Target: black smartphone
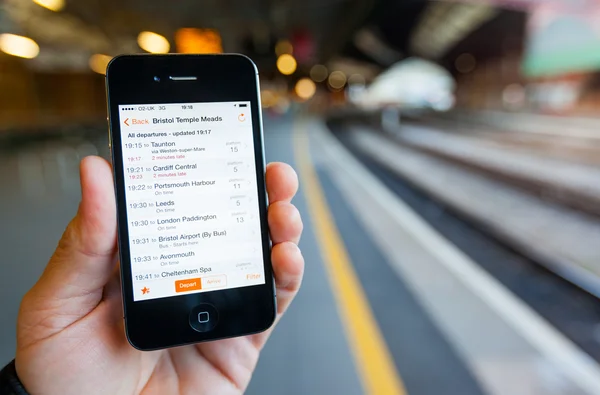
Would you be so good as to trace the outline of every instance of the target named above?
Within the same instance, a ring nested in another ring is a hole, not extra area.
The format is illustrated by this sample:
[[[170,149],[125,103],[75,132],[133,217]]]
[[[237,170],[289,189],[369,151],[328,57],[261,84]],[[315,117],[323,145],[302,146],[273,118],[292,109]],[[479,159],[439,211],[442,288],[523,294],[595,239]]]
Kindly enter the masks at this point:
[[[151,350],[256,333],[270,328],[276,316],[275,290],[270,259],[270,243],[267,220],[267,202],[258,74],[255,64],[245,55],[128,55],[115,57],[107,68],[107,90],[111,148],[117,201],[120,262],[126,334],[131,345],[140,350]]]

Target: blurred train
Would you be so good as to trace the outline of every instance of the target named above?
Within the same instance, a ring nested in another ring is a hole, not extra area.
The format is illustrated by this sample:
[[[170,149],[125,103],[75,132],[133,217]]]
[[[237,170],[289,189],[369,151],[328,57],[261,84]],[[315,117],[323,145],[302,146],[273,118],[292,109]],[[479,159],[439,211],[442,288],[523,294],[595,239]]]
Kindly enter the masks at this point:
[[[372,110],[382,108],[412,109],[423,110],[448,111],[454,106],[455,100],[454,92],[456,84],[454,79],[446,69],[434,63],[418,58],[410,58],[396,64],[378,76],[368,87],[361,91],[349,96],[355,105],[366,110]]]

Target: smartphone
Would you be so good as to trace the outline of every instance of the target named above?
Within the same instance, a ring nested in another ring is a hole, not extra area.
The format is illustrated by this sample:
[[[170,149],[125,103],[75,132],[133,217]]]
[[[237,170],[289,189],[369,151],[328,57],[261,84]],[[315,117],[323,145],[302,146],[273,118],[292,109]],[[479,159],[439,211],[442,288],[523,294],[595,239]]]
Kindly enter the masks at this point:
[[[126,334],[131,345],[140,350],[152,350],[261,332],[273,325],[276,314],[275,290],[270,259],[270,243],[267,220],[267,202],[258,74],[255,64],[245,55],[125,55],[114,58],[106,69],[110,140],[116,193],[120,262]]]

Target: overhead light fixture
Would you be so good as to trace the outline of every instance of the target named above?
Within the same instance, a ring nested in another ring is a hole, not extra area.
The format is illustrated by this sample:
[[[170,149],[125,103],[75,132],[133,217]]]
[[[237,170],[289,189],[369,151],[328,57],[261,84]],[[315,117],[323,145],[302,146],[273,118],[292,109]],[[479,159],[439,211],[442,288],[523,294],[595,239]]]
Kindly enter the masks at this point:
[[[278,41],[275,47],[275,52],[277,56],[280,56],[285,54],[292,55],[293,53],[293,45],[287,40],[283,39]]]
[[[11,34],[0,34],[0,50],[10,55],[30,59],[37,57],[39,53],[39,45],[32,39],[27,37]]]
[[[322,82],[326,80],[328,76],[328,70],[326,66],[319,64],[317,64],[312,67],[310,71],[310,77],[316,82]]]
[[[311,79],[307,78],[302,78],[296,83],[295,87],[295,91],[298,97],[304,100],[307,100],[313,97],[316,92],[316,85]]]
[[[208,54],[215,53],[222,53],[223,51],[221,37],[217,30],[211,29],[185,28],[181,28],[176,32],[175,37],[177,52],[182,53]]]
[[[330,87],[334,89],[334,90],[338,90],[342,89],[345,85],[347,81],[347,78],[345,74],[341,71],[335,71],[330,74],[328,81]]]
[[[168,53],[170,49],[170,44],[168,40],[163,36],[157,33],[147,31],[143,31],[138,36],[138,45],[144,50],[150,53],[160,54],[163,53]]]
[[[475,2],[465,3],[453,3],[441,1],[431,3],[420,18],[421,20],[413,31],[410,45],[413,51],[419,55],[433,59],[437,59],[444,55],[464,38],[488,21],[495,17],[501,11],[489,4],[479,4]]]
[[[277,67],[280,72],[285,75],[289,75],[293,74],[296,70],[297,66],[297,62],[293,56],[288,54],[284,54],[278,57],[277,63]]]
[[[112,57],[107,55],[101,54],[95,54],[90,57],[89,61],[89,65],[92,70],[97,73],[105,75],[107,67],[109,63],[112,59]]]
[[[39,5],[52,11],[58,12],[59,11],[63,9],[65,5],[65,0],[33,0],[33,2]]]

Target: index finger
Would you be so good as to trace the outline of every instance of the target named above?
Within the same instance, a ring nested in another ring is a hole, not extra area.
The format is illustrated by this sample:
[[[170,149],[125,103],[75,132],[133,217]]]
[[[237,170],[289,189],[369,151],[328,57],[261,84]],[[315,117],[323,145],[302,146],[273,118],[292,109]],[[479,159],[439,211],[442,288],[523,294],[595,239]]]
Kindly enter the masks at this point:
[[[274,162],[268,164],[266,168],[266,186],[270,204],[280,201],[290,202],[298,190],[298,178],[296,173],[290,165],[280,162]]]

